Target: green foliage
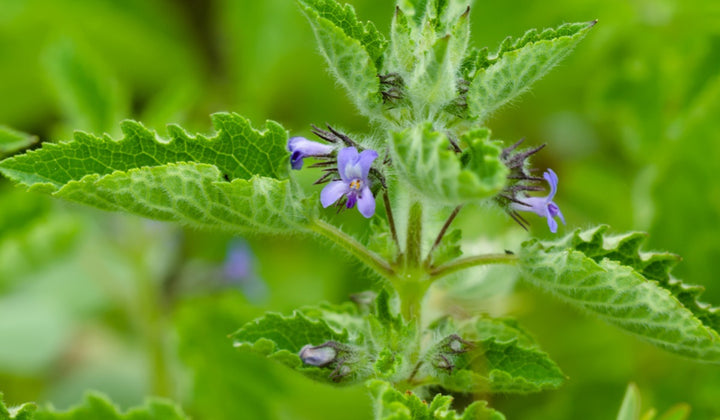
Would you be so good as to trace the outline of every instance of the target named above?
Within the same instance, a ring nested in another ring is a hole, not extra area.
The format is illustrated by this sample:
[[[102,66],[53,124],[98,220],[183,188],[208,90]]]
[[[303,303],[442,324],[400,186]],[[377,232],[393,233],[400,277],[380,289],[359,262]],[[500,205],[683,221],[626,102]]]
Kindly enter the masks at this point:
[[[74,141],[55,144],[44,144],[41,149],[4,161],[0,165],[0,170],[9,177],[33,190],[41,190],[52,193],[71,181],[79,181],[86,176],[102,176],[111,174],[116,171],[127,171],[138,168],[159,166],[171,163],[188,162],[205,163],[217,167],[219,171],[230,179],[248,179],[255,175],[278,178],[286,173],[287,161],[286,143],[288,134],[278,123],[268,121],[264,133],[252,128],[249,121],[236,114],[220,113],[213,115],[213,123],[217,133],[214,137],[208,138],[201,135],[191,136],[179,127],[170,127],[171,139],[167,141],[160,138],[137,122],[127,121],[122,123],[123,139],[116,141],[106,136],[102,138],[79,132],[75,134]]]
[[[502,414],[488,407],[486,401],[476,401],[469,405],[461,415],[455,411],[451,409],[453,397],[437,394],[430,403],[420,399],[417,395],[410,391],[403,393],[393,388],[391,384],[378,380],[367,382],[375,404],[375,418],[386,420],[501,420],[506,419]]]
[[[343,7],[333,0],[298,0],[312,26],[322,54],[325,58],[332,73],[348,92],[352,101],[363,115],[374,117],[381,103],[380,94],[380,83],[378,77],[378,69],[381,64],[386,42],[371,22],[363,24],[358,21],[352,6],[347,5]]]
[[[143,406],[132,408],[125,413],[121,413],[115,405],[105,396],[99,393],[88,393],[85,397],[84,402],[64,412],[59,412],[53,409],[41,409],[35,415],[34,420],[84,420],[97,419],[120,420],[184,420],[188,418],[179,407],[169,401],[163,399],[153,398],[149,399]]]
[[[515,41],[509,38],[504,41],[495,55],[490,57],[486,50],[473,52],[464,63],[463,71],[471,83],[467,94],[468,116],[483,121],[493,112],[522,94],[535,82],[541,78],[565,57],[596,23],[596,21],[586,23],[565,24],[555,29],[547,29],[539,33],[535,30],[530,30],[521,38]]]
[[[642,415],[642,403],[640,392],[638,388],[634,383],[629,383],[616,420],[653,420],[657,418],[657,413],[655,409],[650,409]],[[658,420],[688,420],[691,408],[686,404],[677,404],[669,409],[658,418]]]
[[[696,301],[700,288],[684,285],[670,276],[669,271],[678,259],[670,254],[640,253],[639,248],[646,235],[639,233],[632,233],[613,237],[605,235],[606,227],[599,227],[585,232],[577,231],[560,240],[545,243],[534,239],[523,244],[521,255],[521,270],[528,281],[576,307],[591,313],[612,324],[637,335],[646,340],[669,351],[693,358],[716,363],[720,362],[720,337],[716,331],[718,310]]]
[[[291,317],[270,313],[261,318],[246,324],[231,336],[235,346],[241,349],[248,349],[266,356],[300,372],[309,377],[316,380],[341,382],[345,384],[355,383],[364,379],[368,373],[365,360],[361,350],[354,347],[348,350],[348,354],[341,355],[342,351],[338,350],[330,366],[335,370],[329,373],[326,369],[304,364],[298,354],[305,345],[318,346],[330,341],[346,346],[350,344],[351,337],[346,329],[338,330],[332,328],[323,318],[311,319],[297,310]],[[358,336],[352,335],[352,341],[358,340]],[[348,373],[342,372],[343,368],[351,369]]]
[[[117,80],[111,76],[109,71],[88,56],[71,43],[67,41],[54,44],[47,50],[45,59],[50,79],[58,97],[61,108],[67,117],[67,125],[76,130],[86,130],[97,133],[110,131],[118,120],[127,116],[127,99]]]
[[[5,126],[0,125],[0,157],[5,156],[28,147],[37,141],[37,137],[17,131]]]
[[[41,149],[3,161],[0,165],[0,170],[10,178],[34,191],[40,191],[73,201],[112,211],[124,211],[154,219],[175,221],[200,228],[223,229],[233,232],[278,232],[307,223],[307,215],[287,180],[281,180],[287,172],[286,132],[280,125],[269,121],[264,132],[254,130],[248,121],[235,114],[215,114],[212,119],[218,132],[215,137],[191,136],[178,127],[170,127],[171,141],[161,140],[140,124],[128,121],[121,125],[126,136],[120,141],[77,133],[73,142],[45,145]]]
[[[534,340],[513,321],[481,317],[475,317],[457,324],[449,318],[445,318],[435,323],[433,336],[445,337],[434,344],[425,355],[426,366],[423,372],[438,380],[442,387],[451,391],[466,392],[528,393],[557,388],[564,382],[565,376],[548,355],[540,350]]]
[[[105,396],[99,393],[87,393],[84,402],[63,412],[50,407],[38,408],[35,404],[29,403],[8,409],[4,406],[0,393],[0,419],[31,420],[93,420],[97,419],[118,420],[182,420],[189,419],[178,406],[167,400],[156,398],[149,399],[143,406],[132,408],[125,413],[121,413],[115,405]]]
[[[393,163],[405,181],[409,183],[419,192],[432,199],[447,204],[459,204],[471,201],[477,201],[494,195],[504,186],[508,170],[500,160],[501,148],[499,142],[489,140],[489,130],[476,130],[461,136],[460,143],[467,147],[461,155],[452,149],[448,135],[433,130],[432,124],[427,123],[393,134],[392,139]]]
[[[634,383],[630,383],[623,399],[618,415],[617,420],[638,420],[640,416],[641,404],[639,391],[637,387]]]
[[[434,267],[462,256],[462,252],[460,243],[462,238],[462,231],[458,229],[455,229],[444,236],[441,241],[438,247],[433,251],[431,263]]]
[[[6,407],[3,401],[3,395],[4,394],[0,393],[0,420],[31,420],[34,418],[34,414],[37,409],[36,405],[32,403],[26,403],[16,407]]]

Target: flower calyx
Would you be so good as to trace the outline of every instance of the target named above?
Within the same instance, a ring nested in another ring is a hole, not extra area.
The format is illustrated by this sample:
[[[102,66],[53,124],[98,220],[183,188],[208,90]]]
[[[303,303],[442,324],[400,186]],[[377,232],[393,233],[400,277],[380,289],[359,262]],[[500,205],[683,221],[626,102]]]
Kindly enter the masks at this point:
[[[453,334],[440,341],[436,346],[436,350],[431,359],[432,365],[437,369],[445,370],[450,374],[455,368],[455,364],[454,362],[457,355],[465,353],[475,348],[475,344],[473,342],[465,340],[457,334]]]
[[[401,100],[405,97],[404,89],[405,85],[401,76],[397,73],[389,73],[385,74],[377,74],[380,82],[382,99],[384,104],[393,104]]]
[[[523,229],[528,230],[529,222],[520,215],[517,211],[526,211],[529,206],[526,200],[530,198],[526,193],[534,191],[544,191],[544,188],[540,185],[545,179],[532,175],[532,171],[529,167],[528,159],[533,155],[543,149],[547,145],[544,144],[531,148],[520,150],[517,149],[525,140],[521,139],[512,145],[502,150],[500,158],[503,163],[509,170],[505,187],[494,199]]]

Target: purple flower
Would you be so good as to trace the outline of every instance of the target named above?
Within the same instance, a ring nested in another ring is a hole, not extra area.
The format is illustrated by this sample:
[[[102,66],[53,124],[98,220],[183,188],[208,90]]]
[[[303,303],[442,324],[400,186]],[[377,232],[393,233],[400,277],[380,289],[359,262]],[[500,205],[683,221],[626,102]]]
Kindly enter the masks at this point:
[[[333,204],[343,197],[347,197],[346,207],[351,208],[357,203],[359,212],[366,218],[370,218],[375,213],[375,200],[370,188],[368,176],[371,165],[378,156],[377,152],[373,150],[366,150],[358,153],[355,147],[347,147],[338,152],[338,169],[341,179],[330,182],[321,192],[321,203],[325,208]]]
[[[303,137],[293,137],[288,140],[287,149],[291,152],[291,156],[290,160],[292,169],[298,170],[302,168],[303,164],[303,160],[305,157],[316,156],[326,156],[331,154],[334,149],[332,146],[312,141],[309,140]]]
[[[565,223],[564,218],[557,204],[552,201],[557,191],[558,178],[556,174],[552,169],[548,169],[543,176],[550,186],[551,190],[547,197],[529,197],[519,199],[525,204],[512,203],[511,207],[516,210],[532,212],[542,217],[546,217],[551,232],[556,234],[558,225],[554,218],[558,216],[564,225]]]

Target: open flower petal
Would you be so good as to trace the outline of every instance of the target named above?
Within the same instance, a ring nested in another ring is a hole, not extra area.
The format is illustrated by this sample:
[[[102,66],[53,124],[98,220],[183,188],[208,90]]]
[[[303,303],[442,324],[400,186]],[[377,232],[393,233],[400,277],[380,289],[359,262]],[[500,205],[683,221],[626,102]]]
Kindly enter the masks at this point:
[[[358,210],[364,217],[369,218],[373,216],[375,211],[376,203],[371,191],[369,187],[365,186],[362,191],[357,201]]]
[[[358,159],[358,153],[355,147],[348,147],[341,149],[338,153],[338,171],[342,180],[348,182],[352,181],[353,175],[353,169]],[[348,175],[348,168],[350,172]]]
[[[333,181],[324,187],[321,193],[321,203],[324,208],[326,208],[331,205],[338,201],[341,197],[349,192],[349,188],[347,184],[343,181]]]
[[[510,207],[514,210],[531,212],[537,214],[538,216],[547,218],[548,225],[552,233],[556,233],[558,225],[554,217],[559,217],[563,224],[565,224],[564,218],[557,204],[552,201],[557,191],[558,179],[557,175],[552,169],[548,169],[544,174],[544,178],[548,183],[550,187],[550,193],[545,197],[524,197],[520,199],[523,203],[511,203]]]
[[[358,163],[361,173],[360,178],[367,178],[371,167],[374,160],[378,157],[378,153],[373,150],[364,150],[359,154]]]

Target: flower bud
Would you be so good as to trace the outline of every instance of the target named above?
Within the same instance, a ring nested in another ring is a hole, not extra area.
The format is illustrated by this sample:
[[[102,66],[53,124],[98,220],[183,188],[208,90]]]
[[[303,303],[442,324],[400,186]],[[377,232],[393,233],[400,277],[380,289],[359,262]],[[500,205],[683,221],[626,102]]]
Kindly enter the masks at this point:
[[[305,345],[300,351],[298,355],[304,363],[313,366],[322,367],[326,366],[336,360],[338,351],[335,347],[334,342],[328,342],[317,346]]]

